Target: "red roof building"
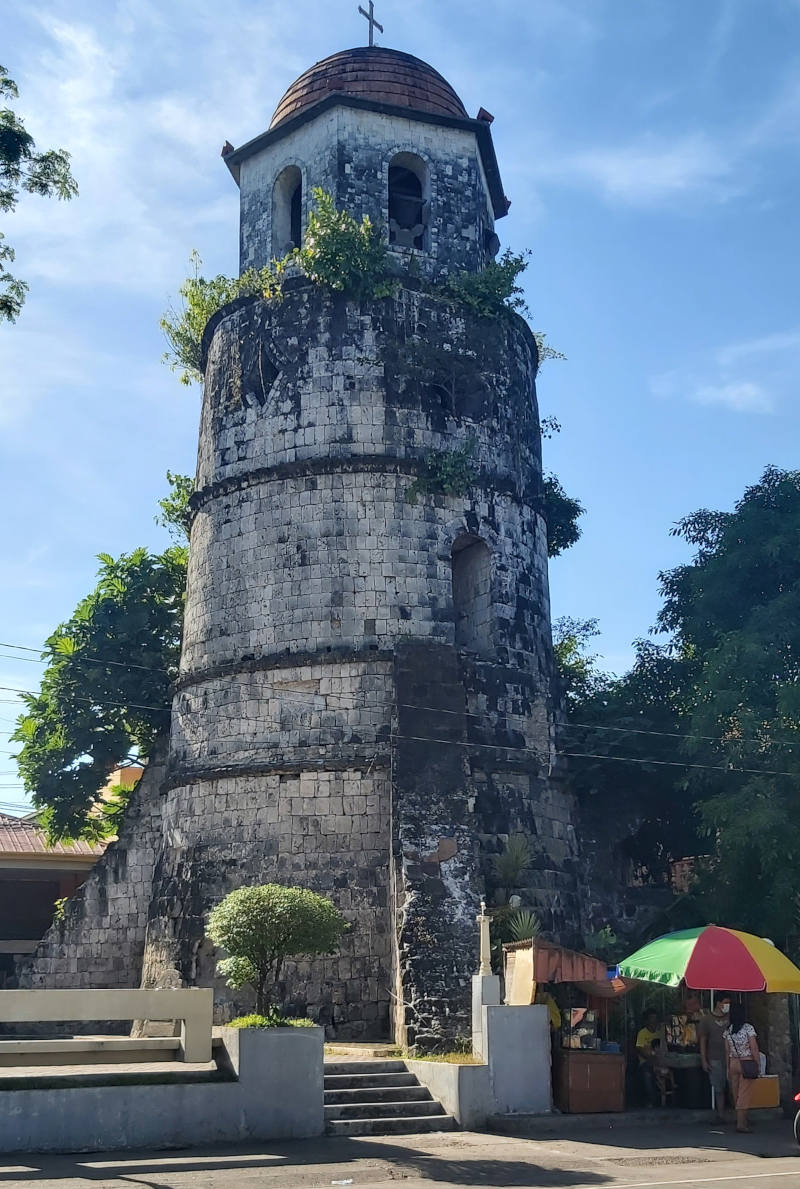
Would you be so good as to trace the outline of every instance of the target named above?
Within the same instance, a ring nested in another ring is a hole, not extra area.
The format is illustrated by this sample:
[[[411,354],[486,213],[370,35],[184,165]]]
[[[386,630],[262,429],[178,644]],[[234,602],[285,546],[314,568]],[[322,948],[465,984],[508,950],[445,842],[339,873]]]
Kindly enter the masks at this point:
[[[42,830],[29,818],[18,818],[0,812],[0,988],[13,976],[17,958],[33,951],[52,921],[57,900],[74,894],[105,849],[105,844],[91,844],[82,840],[49,845]]]

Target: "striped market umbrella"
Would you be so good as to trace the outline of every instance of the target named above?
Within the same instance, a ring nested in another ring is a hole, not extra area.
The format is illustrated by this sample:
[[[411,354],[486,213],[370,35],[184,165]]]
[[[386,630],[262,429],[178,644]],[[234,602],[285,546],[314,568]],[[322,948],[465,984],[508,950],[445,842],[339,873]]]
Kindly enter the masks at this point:
[[[657,938],[620,963],[618,970],[622,977],[675,987],[684,981],[688,987],[698,990],[725,990],[741,992],[765,991],[769,992],[800,993],[800,970],[768,940],[741,931],[713,925],[675,932]]]

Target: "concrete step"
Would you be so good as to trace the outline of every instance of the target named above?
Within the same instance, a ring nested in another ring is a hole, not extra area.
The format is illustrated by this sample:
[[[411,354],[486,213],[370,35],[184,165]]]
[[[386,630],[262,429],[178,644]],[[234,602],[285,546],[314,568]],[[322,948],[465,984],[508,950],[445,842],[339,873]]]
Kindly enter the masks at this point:
[[[426,1133],[452,1131],[458,1129],[455,1120],[451,1115],[381,1118],[332,1119],[326,1125],[326,1133],[333,1136],[355,1136]]]
[[[444,1109],[438,1101],[430,1099],[426,1101],[395,1101],[361,1102],[350,1104],[325,1105],[324,1109],[326,1122],[332,1120],[357,1119],[394,1119],[410,1116],[418,1118],[423,1117],[439,1117],[445,1114]]]
[[[399,1073],[407,1073],[407,1067],[404,1060],[376,1060],[324,1061],[324,1074],[328,1076],[357,1074],[361,1075]]]
[[[392,1042],[326,1042],[324,1049],[326,1057],[330,1056],[334,1058],[345,1057],[358,1060],[362,1060],[370,1058],[386,1058],[395,1056],[397,1052],[397,1046]]]
[[[401,1073],[330,1075],[324,1075],[324,1090],[336,1090],[357,1089],[369,1087],[383,1087],[410,1086],[419,1084],[414,1074],[406,1072]]]
[[[324,1097],[325,1105],[331,1105],[364,1102],[422,1102],[431,1100],[430,1092],[426,1087],[418,1085],[402,1085],[404,1086],[380,1087],[373,1086],[356,1089],[332,1090],[326,1090]]]
[[[98,1064],[106,1065],[117,1063],[128,1065],[138,1063],[161,1063],[179,1058],[180,1040],[176,1037],[137,1038],[120,1036],[77,1036],[72,1038],[26,1038],[0,1039],[0,1068],[38,1066],[52,1067],[62,1065],[71,1067]]]

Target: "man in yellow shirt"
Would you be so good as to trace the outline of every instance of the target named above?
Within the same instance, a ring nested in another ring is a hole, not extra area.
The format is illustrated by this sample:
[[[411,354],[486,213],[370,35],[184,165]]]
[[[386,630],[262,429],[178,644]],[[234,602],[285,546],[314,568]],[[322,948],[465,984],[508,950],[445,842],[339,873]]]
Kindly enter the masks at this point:
[[[653,1009],[649,1009],[646,1014],[644,1024],[639,1030],[636,1037],[636,1049],[639,1060],[639,1070],[647,1107],[655,1107],[657,1100],[657,1089],[655,1075],[655,1054],[653,1048],[653,1041],[660,1041],[660,1050],[662,1054],[666,1051],[665,1031],[663,1025],[659,1023],[658,1013]]]

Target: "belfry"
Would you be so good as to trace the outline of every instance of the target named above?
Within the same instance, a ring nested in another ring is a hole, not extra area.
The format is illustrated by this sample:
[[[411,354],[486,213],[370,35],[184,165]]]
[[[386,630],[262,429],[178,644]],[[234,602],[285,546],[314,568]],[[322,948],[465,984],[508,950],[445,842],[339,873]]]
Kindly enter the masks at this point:
[[[447,280],[484,270],[500,249],[495,223],[508,212],[486,111],[472,119],[450,84],[428,64],[406,53],[371,45],[334,54],[307,70],[281,98],[267,131],[223,156],[240,192],[240,267],[260,268],[303,242],[316,188],[331,194],[337,207],[383,228],[393,283],[391,296],[355,299],[292,275],[279,302],[243,298],[215,314],[203,335],[205,375],[182,657],[166,764],[152,763],[120,836],[85,887],[83,913],[62,931],[61,946],[89,970],[87,985],[215,985],[223,1017],[247,1003],[214,978],[216,956],[204,935],[207,911],[234,887],[263,881],[303,885],[332,897],[352,925],[338,954],[289,968],[286,983],[296,1005],[338,1037],[384,1037],[436,1047],[468,1031],[479,901],[521,892],[550,935],[571,943],[580,930],[573,801],[563,784],[554,742],[557,696],[554,690],[534,336],[519,314],[486,317],[446,292]],[[91,971],[91,930],[125,913],[125,969]],[[512,887],[503,887],[495,860],[521,834],[530,852]],[[31,966],[30,985],[48,985],[61,961],[46,939]],[[432,464],[460,459],[462,482],[441,488],[430,482]]]

